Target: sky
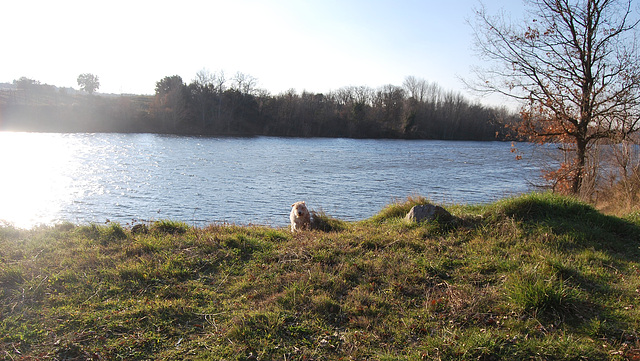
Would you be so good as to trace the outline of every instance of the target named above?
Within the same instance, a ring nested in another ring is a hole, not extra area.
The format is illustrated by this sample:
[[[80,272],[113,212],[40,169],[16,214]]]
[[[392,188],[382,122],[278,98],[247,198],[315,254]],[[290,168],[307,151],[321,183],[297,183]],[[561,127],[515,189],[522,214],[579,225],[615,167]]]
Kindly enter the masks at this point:
[[[193,80],[197,72],[204,69],[212,73],[223,71],[228,79],[238,72],[257,78],[257,86],[275,94],[291,89],[322,93],[348,86],[367,86],[375,88],[388,84],[401,85],[408,75],[436,83],[446,90],[459,91],[472,99],[482,101],[465,87],[461,79],[470,79],[472,66],[480,61],[473,49],[473,31],[467,21],[474,18],[473,11],[481,5],[478,0],[213,0],[204,1],[82,0],[21,0],[5,2],[0,16],[4,35],[0,41],[0,82],[10,82],[24,76],[47,84],[78,89],[77,78],[80,73],[91,73],[99,76],[101,93],[153,94],[156,82],[167,76],[180,75],[186,84]],[[521,0],[482,0],[490,13],[504,10],[507,14],[520,14],[524,8]]]

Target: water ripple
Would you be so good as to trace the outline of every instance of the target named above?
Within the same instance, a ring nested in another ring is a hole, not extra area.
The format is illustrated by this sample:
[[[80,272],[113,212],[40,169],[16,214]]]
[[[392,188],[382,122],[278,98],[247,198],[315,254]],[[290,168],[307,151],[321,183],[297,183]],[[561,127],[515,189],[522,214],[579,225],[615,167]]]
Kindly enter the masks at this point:
[[[291,203],[303,199],[314,209],[321,209],[338,218],[354,220],[368,218],[390,202],[418,193],[436,201],[474,203],[489,202],[504,196],[528,191],[530,182],[539,175],[539,169],[531,163],[517,162],[510,153],[510,143],[382,140],[259,138],[211,138],[167,136],[144,134],[50,134],[1,132],[0,151],[9,174],[0,178],[0,219],[22,227],[58,222],[63,220],[80,223],[115,221],[125,224],[137,220],[175,219],[198,225],[220,222],[244,224],[252,223],[286,226]],[[527,144],[518,147],[526,153]]]

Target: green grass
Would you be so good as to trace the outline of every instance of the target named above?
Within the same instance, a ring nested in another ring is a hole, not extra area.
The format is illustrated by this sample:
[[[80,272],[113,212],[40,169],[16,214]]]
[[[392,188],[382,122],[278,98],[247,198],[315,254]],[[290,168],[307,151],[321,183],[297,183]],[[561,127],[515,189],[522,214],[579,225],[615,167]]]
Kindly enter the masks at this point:
[[[128,229],[117,224],[76,226],[71,224],[25,230],[0,226],[0,359],[15,360],[57,359],[196,360],[330,360],[334,359],[417,360],[639,360],[640,299],[640,224],[636,213],[620,218],[602,214],[589,205],[545,192],[506,199],[489,205],[445,206],[458,220],[449,224],[406,222],[403,217],[413,205],[427,202],[419,197],[387,206],[371,219],[350,223],[317,213],[315,230],[292,234],[285,228],[224,226],[192,227],[180,222],[164,221]]]

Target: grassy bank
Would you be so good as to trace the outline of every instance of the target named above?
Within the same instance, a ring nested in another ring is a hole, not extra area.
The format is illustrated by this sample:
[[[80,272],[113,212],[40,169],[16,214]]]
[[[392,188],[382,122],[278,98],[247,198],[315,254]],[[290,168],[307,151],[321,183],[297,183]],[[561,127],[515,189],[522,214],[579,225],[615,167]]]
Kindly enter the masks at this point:
[[[261,227],[213,226],[198,229],[169,220],[126,230],[118,224],[78,226],[68,224],[28,231],[0,227],[0,359],[55,359],[198,360],[221,359],[286,360],[365,359],[388,360],[512,360],[516,359],[561,360],[640,359],[640,247],[640,214],[620,218],[604,215],[587,204],[549,194],[531,194],[483,206],[447,206],[457,218],[454,223],[408,223],[401,218],[420,198],[389,206],[370,219],[353,223],[323,217],[322,229],[294,234],[286,230]]]

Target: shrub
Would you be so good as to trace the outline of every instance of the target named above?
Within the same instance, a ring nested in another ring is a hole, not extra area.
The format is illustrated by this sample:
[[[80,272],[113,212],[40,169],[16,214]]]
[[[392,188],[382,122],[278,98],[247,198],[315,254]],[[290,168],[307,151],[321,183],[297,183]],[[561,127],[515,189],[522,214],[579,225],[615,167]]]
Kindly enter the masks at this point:
[[[165,220],[154,222],[151,229],[156,232],[168,234],[184,234],[190,227],[184,222]]]
[[[312,218],[311,223],[311,228],[325,232],[332,232],[341,231],[346,228],[346,222],[342,221],[329,216],[323,211],[312,211],[311,214]]]
[[[127,238],[127,235],[123,227],[118,223],[111,223],[102,233],[102,237],[103,242],[109,242],[117,240],[122,240]]]

